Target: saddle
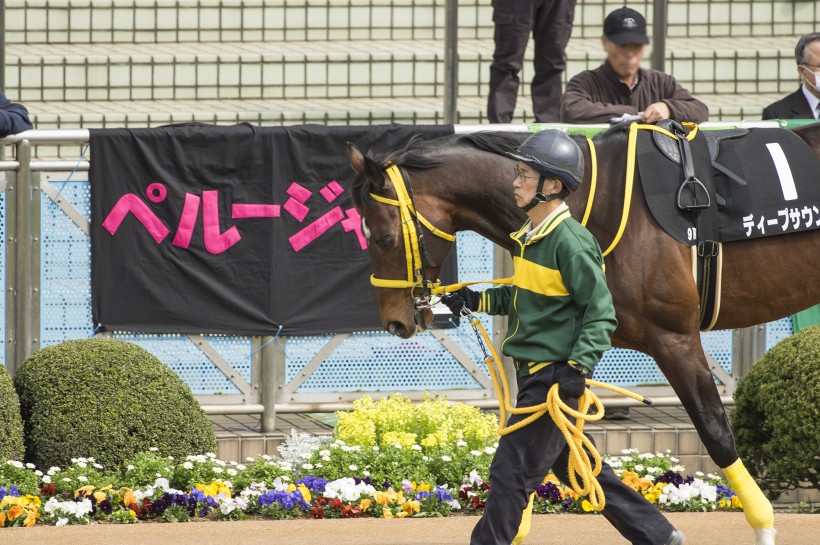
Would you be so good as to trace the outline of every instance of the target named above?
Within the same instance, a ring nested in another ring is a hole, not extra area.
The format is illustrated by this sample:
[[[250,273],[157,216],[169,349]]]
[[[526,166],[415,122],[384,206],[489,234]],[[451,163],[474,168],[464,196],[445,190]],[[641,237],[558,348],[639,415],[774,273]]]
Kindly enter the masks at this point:
[[[743,186],[747,184],[746,180],[728,168],[720,164],[717,160],[720,149],[720,144],[725,140],[743,137],[750,133],[750,129],[737,128],[715,131],[703,131],[707,146],[712,167],[719,172],[723,174],[729,179]],[[652,132],[655,144],[664,156],[678,165],[682,165],[680,146],[676,140],[660,132]],[[674,124],[680,125],[675,121],[671,120],[663,120],[655,124],[671,133]],[[726,206],[726,200],[720,194],[716,193],[716,199],[719,206]]]

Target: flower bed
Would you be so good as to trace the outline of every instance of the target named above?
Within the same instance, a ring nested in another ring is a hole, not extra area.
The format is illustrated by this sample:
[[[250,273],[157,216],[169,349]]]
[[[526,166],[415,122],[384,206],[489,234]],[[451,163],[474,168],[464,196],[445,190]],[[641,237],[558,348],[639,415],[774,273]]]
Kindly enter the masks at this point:
[[[466,406],[449,407],[442,401],[429,400],[414,406],[399,396],[375,402],[365,398],[352,413],[342,413],[334,439],[294,433],[280,449],[281,457],[264,456],[241,463],[221,461],[212,453],[177,459],[162,455],[155,449],[136,455],[117,468],[106,468],[89,458],[74,458],[70,466],[42,469],[17,461],[0,461],[0,526],[31,526],[39,522],[58,525],[99,522],[130,523],[141,521],[184,522],[200,516],[229,521],[254,517],[273,518],[439,517],[456,513],[481,514],[489,491],[488,467],[497,447],[493,417]],[[622,456],[604,457],[622,480],[660,508],[672,511],[740,510],[741,506],[735,495],[717,475],[688,474],[669,453],[642,453],[626,450]],[[549,475],[536,491],[535,513],[592,512],[591,505]]]

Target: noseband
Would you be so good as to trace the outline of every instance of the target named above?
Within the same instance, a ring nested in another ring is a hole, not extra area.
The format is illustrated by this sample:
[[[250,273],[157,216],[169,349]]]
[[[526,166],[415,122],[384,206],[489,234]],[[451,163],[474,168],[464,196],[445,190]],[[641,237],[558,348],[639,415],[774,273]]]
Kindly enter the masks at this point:
[[[400,166],[393,164],[385,168],[397,195],[397,200],[370,193],[371,198],[379,202],[399,208],[407,271],[406,280],[376,278],[375,275],[371,275],[371,284],[377,288],[410,289],[416,311],[430,307],[433,291],[441,285],[440,280],[431,281],[426,278],[425,263],[432,267],[437,266],[426,248],[421,226],[426,227],[433,235],[450,242],[455,241],[456,237],[437,228],[417,210],[407,172]],[[420,290],[420,295],[416,294]]]

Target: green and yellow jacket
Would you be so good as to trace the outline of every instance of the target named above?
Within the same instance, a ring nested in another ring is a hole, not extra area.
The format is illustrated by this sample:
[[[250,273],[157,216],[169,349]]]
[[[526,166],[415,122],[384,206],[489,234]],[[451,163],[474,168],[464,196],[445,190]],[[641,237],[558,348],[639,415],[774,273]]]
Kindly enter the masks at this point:
[[[571,217],[568,207],[564,203],[527,241],[530,221],[510,236],[518,243],[514,256],[514,285],[482,291],[479,311],[497,315],[508,315],[508,334],[502,345],[502,352],[514,359],[520,375],[529,375],[554,362],[567,361],[578,363],[592,370],[611,344],[610,340],[617,324],[612,298],[606,283],[600,247],[592,234]]]

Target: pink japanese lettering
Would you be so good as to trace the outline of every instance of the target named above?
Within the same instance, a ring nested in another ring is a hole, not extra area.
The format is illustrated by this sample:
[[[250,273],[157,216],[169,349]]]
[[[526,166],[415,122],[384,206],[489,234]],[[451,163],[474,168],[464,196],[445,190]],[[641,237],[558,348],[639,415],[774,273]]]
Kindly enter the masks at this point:
[[[138,196],[134,194],[126,194],[121,197],[101,225],[112,235],[115,235],[126,216],[130,213],[144,226],[157,244],[161,243],[169,234],[170,230]]]
[[[230,248],[240,240],[241,236],[236,226],[232,226],[224,232],[220,232],[218,202],[218,192],[214,190],[202,192],[204,239],[205,247],[208,252],[214,254],[219,254],[224,252]]]
[[[334,225],[343,220],[344,214],[340,207],[336,207],[331,210],[289,238],[289,240],[294,251],[298,252],[306,246],[318,238]]]
[[[177,230],[174,238],[172,244],[178,247],[185,248],[189,247],[193,234],[197,220],[200,201],[200,197],[186,192],[183,210]]]

